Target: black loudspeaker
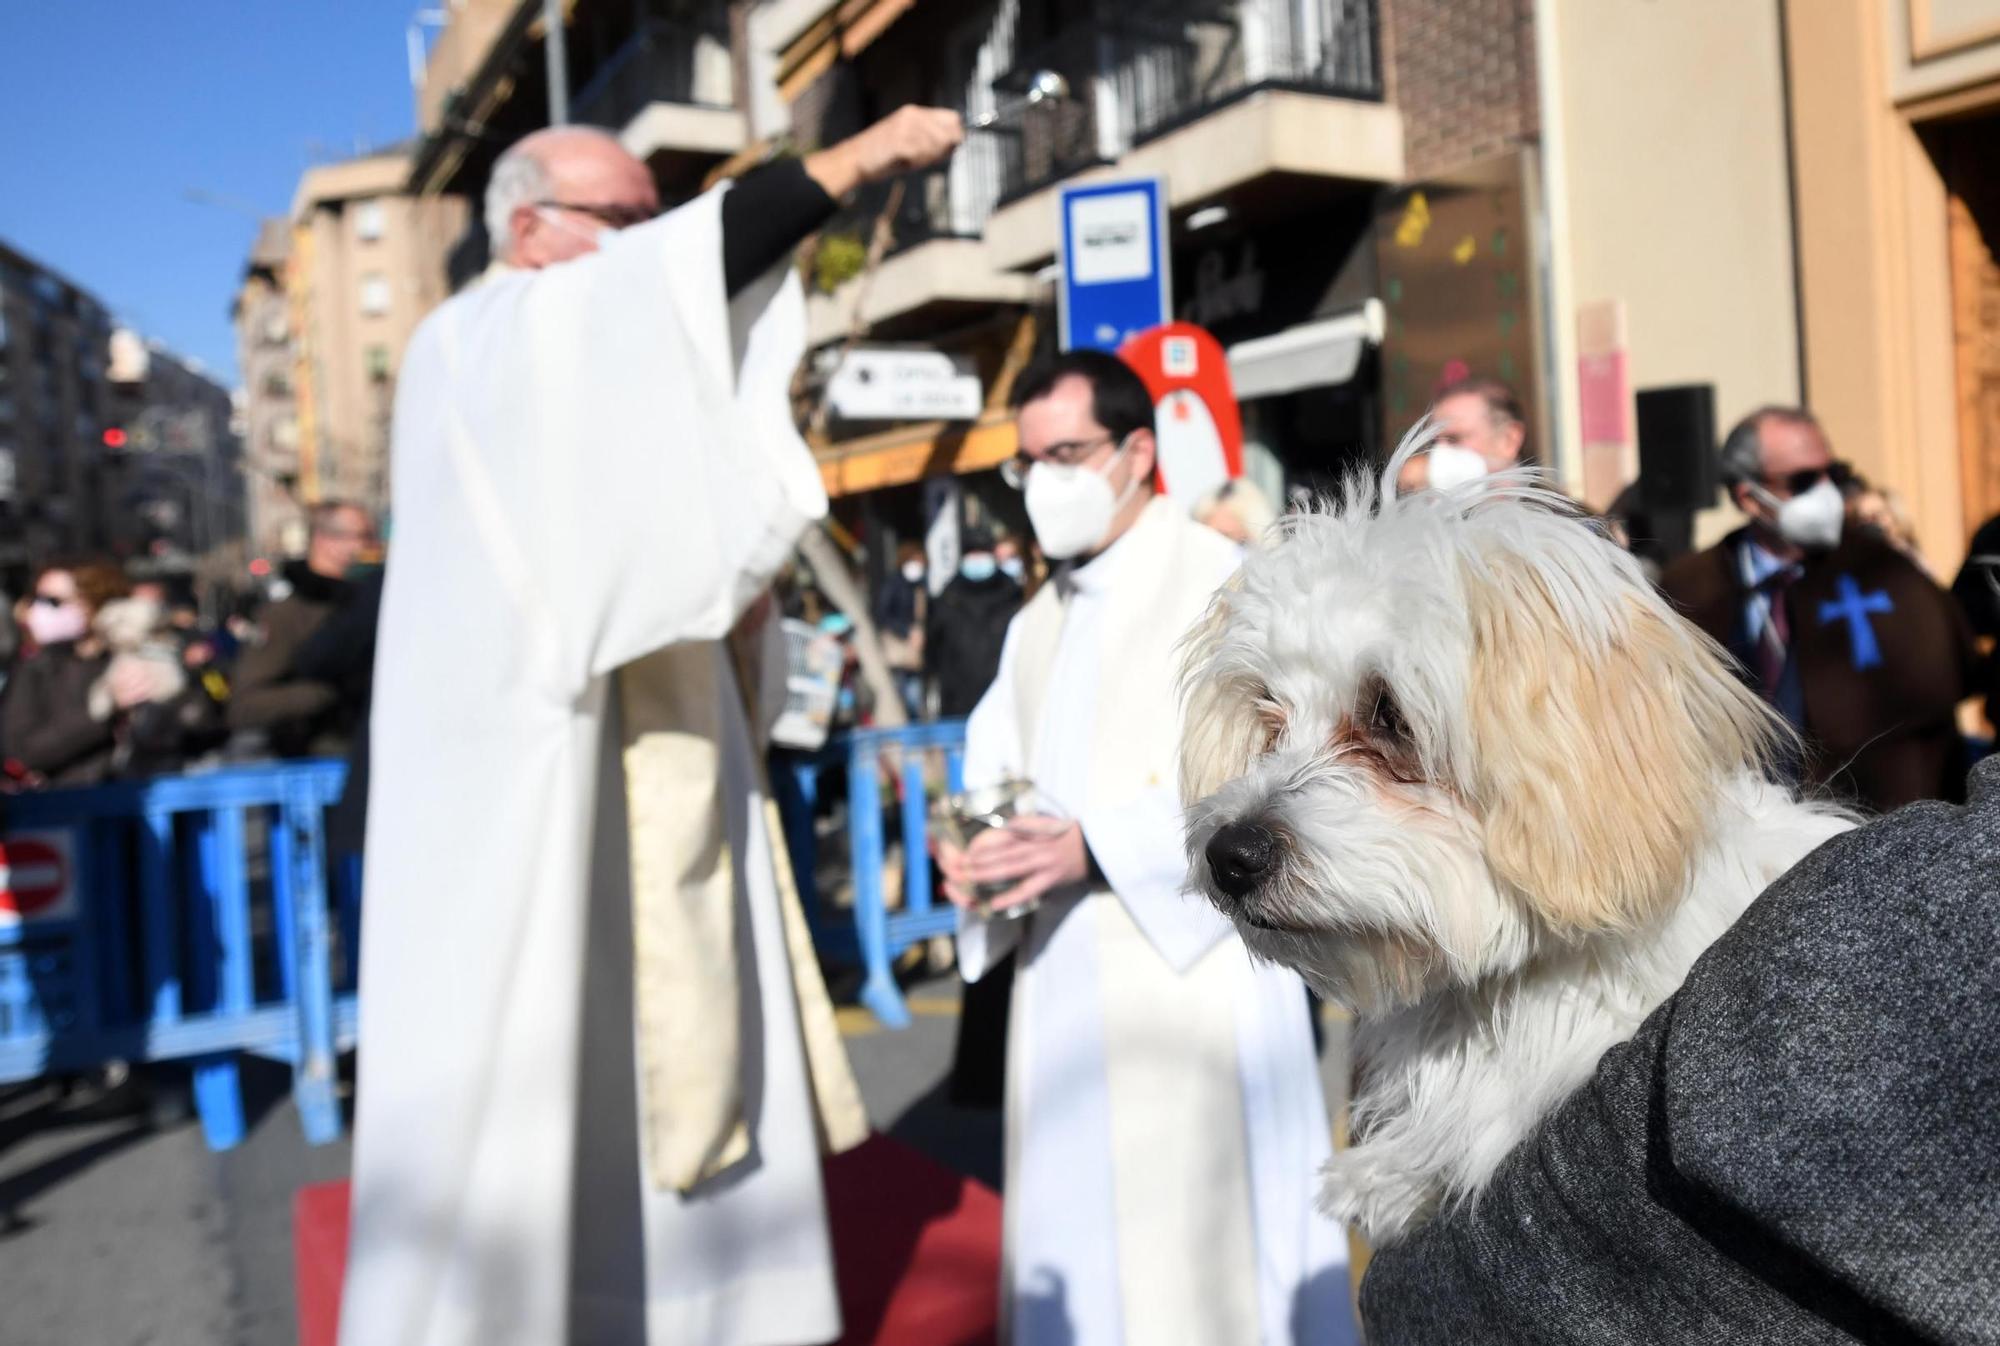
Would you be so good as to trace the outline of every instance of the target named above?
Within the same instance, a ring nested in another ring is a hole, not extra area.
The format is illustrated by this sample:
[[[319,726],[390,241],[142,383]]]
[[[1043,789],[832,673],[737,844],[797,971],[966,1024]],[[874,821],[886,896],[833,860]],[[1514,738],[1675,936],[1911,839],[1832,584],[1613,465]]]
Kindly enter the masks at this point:
[[[1638,484],[1641,505],[1651,511],[1692,511],[1710,508],[1717,503],[1717,447],[1713,384],[1696,384],[1641,390],[1635,395],[1640,469]]]

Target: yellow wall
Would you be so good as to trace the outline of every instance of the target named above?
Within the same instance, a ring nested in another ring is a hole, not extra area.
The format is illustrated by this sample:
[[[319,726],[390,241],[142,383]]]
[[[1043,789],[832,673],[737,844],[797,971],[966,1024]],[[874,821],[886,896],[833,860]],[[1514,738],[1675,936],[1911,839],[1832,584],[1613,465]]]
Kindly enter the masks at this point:
[[[1796,401],[1800,393],[1796,307],[1778,6],[1775,0],[1555,0],[1542,11],[1555,17],[1556,84],[1544,106],[1559,116],[1567,231],[1553,243],[1567,252],[1571,309],[1557,319],[1574,325],[1577,308],[1608,300],[1624,303],[1633,388],[1695,382],[1715,384],[1718,433],[1760,403]],[[1574,369],[1559,370],[1564,397],[1576,397]],[[1564,454],[1566,476],[1574,476],[1574,449]]]

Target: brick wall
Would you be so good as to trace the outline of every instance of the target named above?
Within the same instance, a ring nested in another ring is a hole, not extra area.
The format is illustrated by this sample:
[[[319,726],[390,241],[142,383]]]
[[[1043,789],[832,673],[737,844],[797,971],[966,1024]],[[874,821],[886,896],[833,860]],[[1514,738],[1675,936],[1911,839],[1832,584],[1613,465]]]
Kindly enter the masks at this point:
[[[1539,131],[1532,0],[1382,0],[1380,20],[1387,96],[1402,114],[1405,126],[1407,175],[1419,180],[1500,153],[1536,136]]]

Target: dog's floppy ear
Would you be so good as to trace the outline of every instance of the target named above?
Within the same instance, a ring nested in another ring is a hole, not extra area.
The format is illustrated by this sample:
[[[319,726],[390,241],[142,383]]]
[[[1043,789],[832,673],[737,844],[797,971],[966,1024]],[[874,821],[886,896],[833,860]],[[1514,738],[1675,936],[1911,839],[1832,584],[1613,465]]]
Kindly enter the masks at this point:
[[[1635,926],[1663,908],[1682,889],[1721,782],[1738,770],[1763,766],[1783,731],[1774,714],[1730,673],[1720,649],[1637,582],[1607,596],[1623,610],[1608,641],[1591,638],[1560,608],[1546,575],[1503,559],[1467,577],[1475,640],[1471,698],[1472,780],[1491,864],[1555,929],[1571,933]]]
[[[1183,804],[1192,805],[1246,771],[1262,746],[1268,730],[1257,706],[1261,691],[1243,671],[1233,667],[1225,649],[1234,583],[1217,592],[1204,616],[1182,640],[1180,648],[1181,725],[1179,783]]]

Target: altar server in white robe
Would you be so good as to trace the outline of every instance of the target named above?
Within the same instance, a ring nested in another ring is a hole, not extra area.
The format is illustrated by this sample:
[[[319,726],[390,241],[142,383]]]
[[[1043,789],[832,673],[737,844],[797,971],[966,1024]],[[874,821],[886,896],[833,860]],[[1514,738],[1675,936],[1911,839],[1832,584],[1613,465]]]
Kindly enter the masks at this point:
[[[487,216],[500,266],[425,320],[407,353],[393,428],[396,548],[388,572],[376,672],[362,964],[361,1061],[351,1243],[340,1334],[344,1346],[787,1345],[830,1341],[841,1332],[818,1154],[857,1142],[867,1131],[760,784],[754,643],[729,637],[825,502],[817,471],[791,420],[788,389],[805,337],[803,297],[784,255],[853,186],[940,159],[961,136],[953,113],[908,109],[810,160],[771,165],[660,218],[651,176],[607,134],[574,128],[538,133],[504,155],[493,173]]]
[[[1026,511],[1056,573],[1012,623],[996,681],[968,721],[965,784],[1031,780],[1068,821],[1033,820],[942,853],[948,893],[962,908],[959,954],[969,980],[1019,946],[1007,1068],[1004,1308],[1011,1346],[1243,1346],[1252,1342],[1328,1346],[1354,1341],[1343,1231],[1311,1209],[1317,1171],[1332,1149],[1302,985],[1290,971],[1253,964],[1228,924],[1186,891],[1177,772],[1176,644],[1238,562],[1235,545],[1189,519],[1184,505],[1153,493],[1153,405],[1137,375],[1112,355],[1074,351],[1024,376],[1016,390],[1020,453],[1009,474],[1025,481]],[[972,914],[973,885],[1006,885],[987,919]]]

